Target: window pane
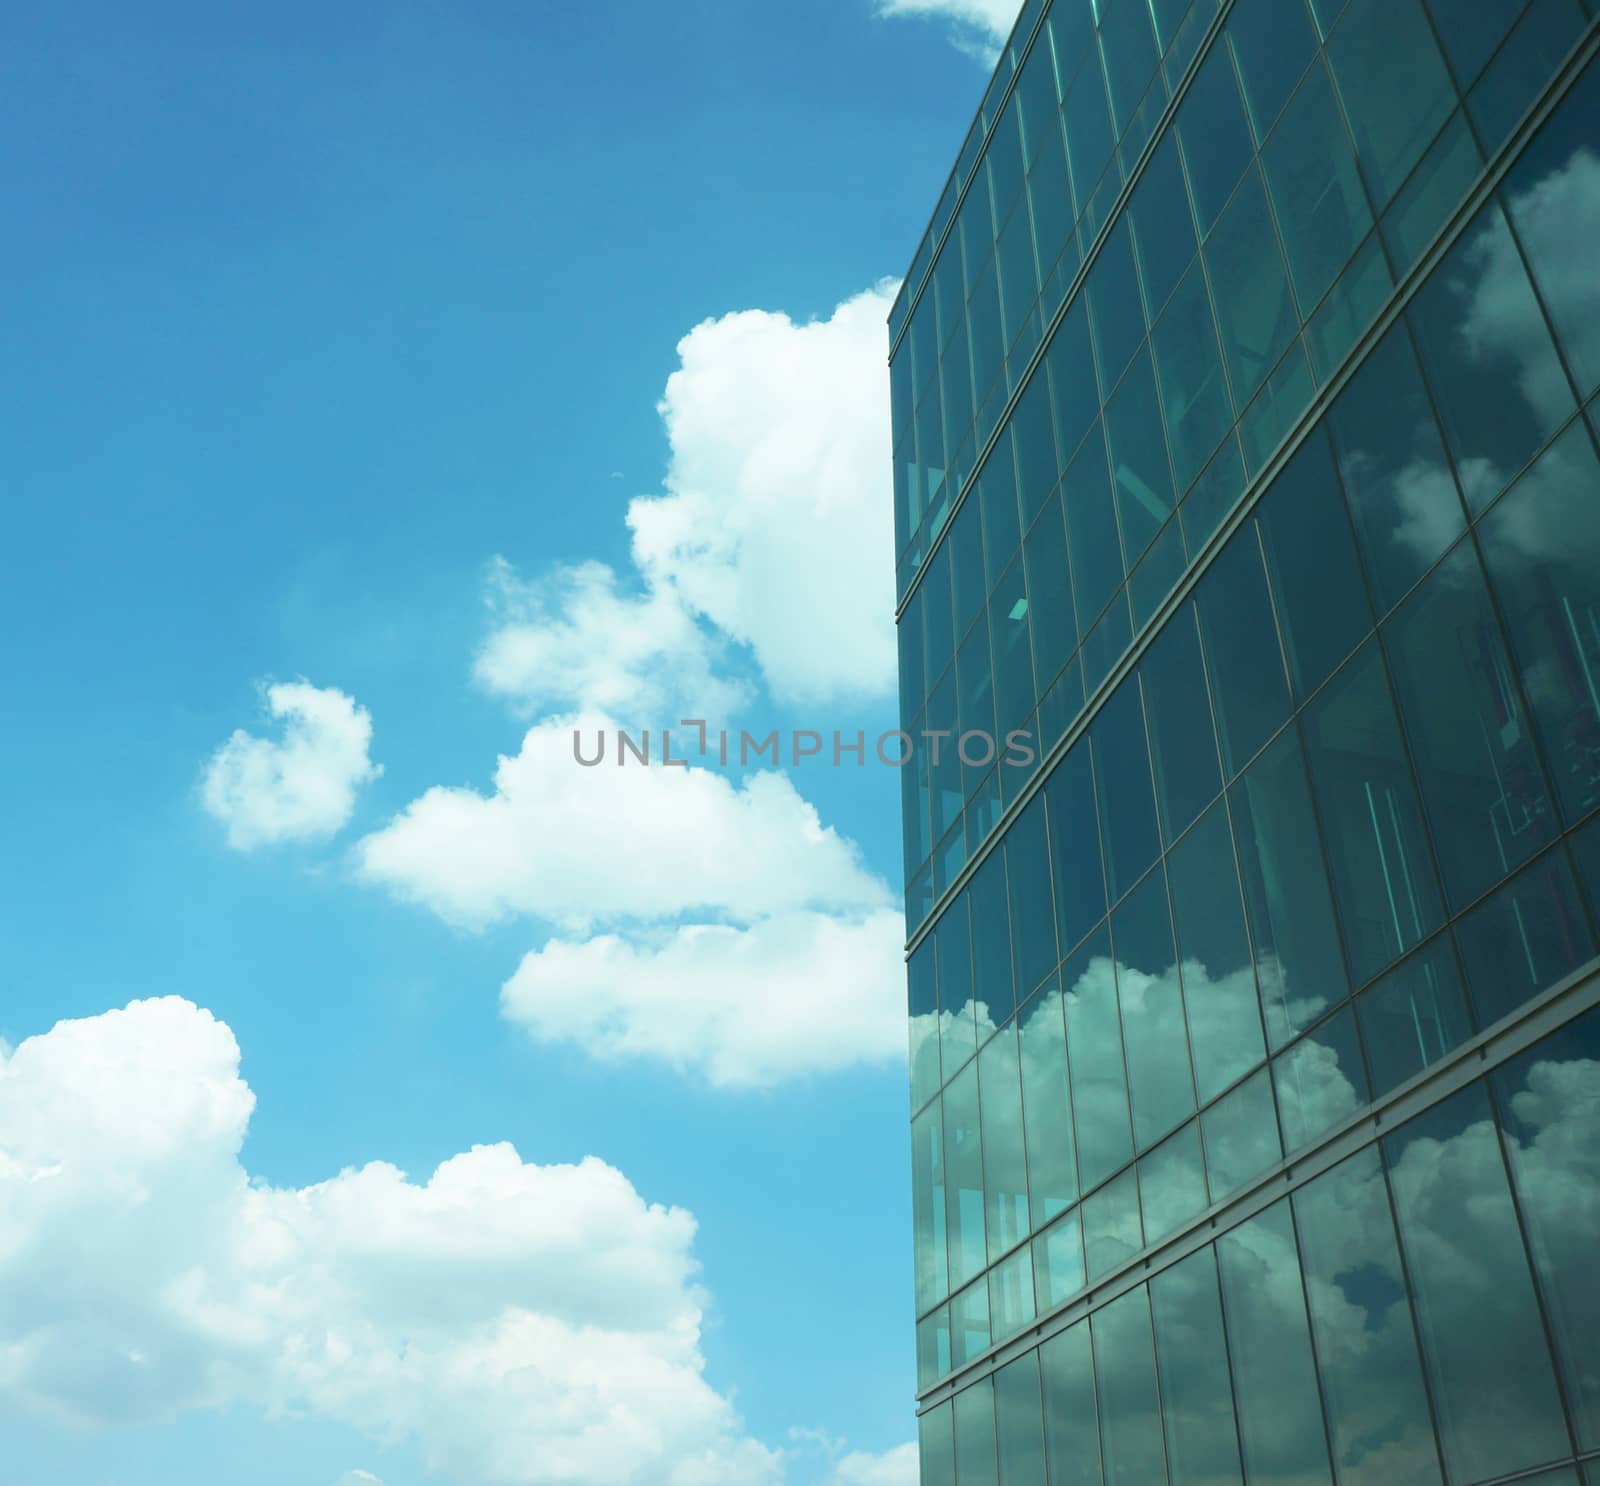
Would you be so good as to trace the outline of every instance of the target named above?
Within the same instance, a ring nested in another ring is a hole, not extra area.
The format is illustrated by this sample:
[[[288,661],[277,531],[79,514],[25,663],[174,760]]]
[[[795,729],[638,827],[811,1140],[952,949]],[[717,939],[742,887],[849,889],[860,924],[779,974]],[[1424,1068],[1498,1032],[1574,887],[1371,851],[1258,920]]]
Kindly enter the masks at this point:
[[[1275,743],[1230,792],[1251,937],[1270,1045],[1277,1048],[1348,994],[1319,836],[1314,819],[1299,740],[1292,731]]]
[[[1209,463],[1203,474],[1183,500],[1181,517],[1190,551],[1196,553],[1216,532],[1244,489],[1245,475],[1236,440],[1228,439]]]
[[[1232,62],[1225,47],[1213,47],[1195,77],[1178,112],[1177,125],[1202,235],[1211,229],[1253,153]]]
[[[945,1403],[923,1415],[919,1420],[920,1486],[955,1486],[955,1472],[953,1422],[953,1404]]]
[[[1356,1008],[1372,1078],[1374,1098],[1379,1098],[1445,1056],[1473,1034],[1465,997],[1448,935],[1442,935],[1376,983],[1356,1000]]]
[[[1156,1385],[1149,1301],[1142,1286],[1095,1313],[1091,1318],[1106,1486],[1159,1486],[1166,1481],[1159,1401]]]
[[[1051,339],[1044,357],[1051,387],[1057,444],[1062,460],[1072,457],[1099,411],[1100,401],[1093,361],[1087,312],[1081,297],[1074,304]]]
[[[937,1310],[916,1325],[918,1390],[925,1389],[950,1373],[952,1365],[949,1306],[940,1306]]]
[[[1435,7],[1440,38],[1458,83],[1464,87],[1470,84],[1485,64],[1525,4],[1525,0],[1476,0],[1472,6],[1442,5]]]
[[[1481,171],[1483,160],[1464,116],[1458,109],[1435,140],[1384,216],[1383,228],[1395,271],[1402,275],[1410,271],[1458,207]]]
[[[1021,532],[1016,490],[1015,465],[1010,438],[1002,434],[985,463],[980,479],[979,495],[983,519],[986,581],[991,591],[1020,546]]]
[[[1226,776],[1233,777],[1289,715],[1289,698],[1260,549],[1253,530],[1248,526],[1233,535],[1197,588],[1197,604]]]
[[[1141,350],[1106,408],[1105,421],[1124,550],[1130,564],[1143,552],[1174,508],[1173,490],[1149,353]]]
[[[1493,1121],[1483,1085],[1477,1083],[1407,1124],[1383,1141],[1447,1466],[1451,1479],[1480,1480],[1567,1455],[1569,1443]]]
[[[1087,1279],[1091,1283],[1131,1259],[1143,1246],[1138,1190],[1134,1170],[1129,1170],[1084,1200],[1080,1210],[1083,1224]]]
[[[1353,1011],[1345,1007],[1274,1060],[1273,1071],[1286,1148],[1291,1152],[1304,1146],[1355,1113],[1369,1101]]]
[[[1083,1321],[1052,1338],[1040,1348],[1050,1486],[1102,1486],[1099,1434],[1089,1322]]]
[[[1309,311],[1321,298],[1372,226],[1372,217],[1324,65],[1319,61],[1305,78],[1272,138],[1262,150],[1262,164],[1284,239],[1294,283],[1302,307]]]
[[[1031,1352],[995,1372],[994,1381],[999,1451],[999,1486],[1038,1486],[1045,1478],[1042,1405],[1038,1353]]]
[[[1063,481],[1063,495],[1074,584],[1074,596],[1080,633],[1086,634],[1124,577],[1124,572],[1103,442],[1097,422]]]
[[[1382,205],[1391,198],[1457,102],[1455,93],[1419,0],[1353,0],[1327,44],[1327,54],[1357,142],[1359,156],[1376,200]]]
[[[976,1020],[971,971],[968,900],[964,894],[948,908],[936,927],[940,1017],[942,1075],[947,1078],[976,1052],[975,1030]]]
[[[1271,1084],[1266,1068],[1262,1070],[1206,1111],[1201,1118],[1209,1186],[1214,1202],[1223,1199],[1277,1162],[1283,1155],[1274,1111]]]
[[[1370,642],[1310,705],[1305,717],[1308,758],[1325,833],[1324,838],[1354,983],[1363,983],[1440,924],[1442,912],[1431,856],[1378,648]]]
[[[1195,1106],[1189,1068],[1183,1004],[1174,949],[1164,875],[1159,868],[1144,879],[1112,915],[1112,932],[1136,1146],[1143,1150],[1193,1113]]]
[[[1052,496],[1024,542],[1024,563],[1034,671],[1041,688],[1047,688],[1074,651],[1078,636],[1072,604],[1072,586],[1068,571],[1065,527],[1059,493]]]
[[[1156,65],[1157,56],[1150,12],[1146,0],[1112,0],[1099,6],[1101,29],[1100,36],[1110,88],[1117,133],[1126,127]]]
[[[1226,26],[1243,82],[1245,99],[1257,139],[1263,139],[1272,127],[1288,95],[1312,57],[1316,43],[1308,15],[1301,0],[1238,0]]]
[[[1195,253],[1196,238],[1175,134],[1169,133],[1150,159],[1131,198],[1129,212],[1147,304],[1153,317],[1159,313]]]
[[[1479,523],[1485,563],[1500,606],[1566,819],[1578,819],[1600,801],[1600,465],[1581,422],[1561,438]]]
[[[1492,202],[1481,211],[1414,301],[1410,316],[1470,509],[1479,513],[1574,410],[1572,393],[1500,208]]]
[[[1121,1035],[1108,933],[1103,927],[1069,959],[1063,971],[1072,1099],[1078,1146],[1080,1185],[1087,1188],[1100,1181],[1132,1157],[1132,1144]]]
[[[1372,616],[1348,518],[1323,431],[1314,431],[1275,480],[1257,510],[1263,547],[1295,692],[1301,699],[1310,696],[1372,629]]]
[[[935,940],[931,937],[925,940],[908,964],[909,1051],[912,1110],[920,1109],[937,1092],[940,1085],[939,1054],[939,1025],[935,960]]]
[[[947,1295],[945,1187],[942,1153],[941,1109],[936,1102],[921,1113],[912,1123],[912,1135],[916,1308],[920,1315]]]
[[[986,1016],[995,1025],[1002,1023],[1015,1009],[1013,985],[1011,940],[1003,853],[996,851],[983,863],[969,885],[968,892],[972,929],[973,966],[980,1026]]]
[[[1188,1125],[1143,1157],[1138,1164],[1140,1204],[1146,1242],[1153,1245],[1176,1231],[1208,1205],[1198,1121],[1191,1121]]]
[[[1488,1026],[1542,992],[1593,956],[1594,945],[1564,851],[1556,850],[1522,872],[1459,922],[1456,932],[1468,989],[1480,1028]]]
[[[1391,1482],[1438,1483],[1441,1479],[1431,1420],[1382,1168],[1375,1148],[1368,1148],[1300,1190],[1293,1198],[1312,1324],[1340,1486],[1390,1486]]]
[[[1055,897],[1059,939],[1063,948],[1073,947],[1105,915],[1106,903],[1092,764],[1087,744],[1081,741],[1072,748],[1050,776],[1045,788],[1056,893]]]
[[[1596,336],[1595,279],[1588,267],[1591,254],[1583,245],[1592,242],[1597,150],[1600,146],[1600,70],[1590,64],[1507,177],[1503,195],[1539,286],[1584,398],[1600,384],[1600,336]]]
[[[978,1061],[988,1257],[992,1259],[1022,1239],[1030,1229],[1017,1041],[1014,1027],[1005,1028],[981,1050]]]
[[[988,1274],[989,1301],[992,1343],[998,1343],[1032,1322],[1035,1316],[1032,1263],[1030,1250],[1024,1246],[993,1267]]]
[[[1128,228],[1124,220],[1106,241],[1088,276],[1087,291],[1102,389],[1113,388],[1144,335],[1145,325]]]
[[[1554,830],[1553,813],[1479,563],[1471,543],[1458,546],[1389,621],[1385,631],[1397,693],[1450,902],[1458,907],[1475,899],[1549,840]]]
[[[952,1335],[952,1368],[961,1368],[986,1352],[991,1344],[987,1280],[981,1278],[954,1297],[950,1304]]]
[[[1170,841],[1183,831],[1220,789],[1221,783],[1193,605],[1187,605],[1172,617],[1147,653],[1139,668],[1147,713],[1158,808],[1164,840]]]
[[[1233,417],[1219,352],[1216,331],[1202,267],[1193,263],[1151,336],[1178,489],[1187,489],[1228,429]]]
[[[1600,1014],[1592,1010],[1501,1069],[1493,1078],[1505,1144],[1574,1412],[1580,1450],[1600,1446],[1600,1288],[1594,1283],[1594,1225],[1600,1206],[1600,1177],[1593,1154],[1600,1145]]]
[[[1555,73],[1587,22],[1577,0],[1533,0],[1484,74],[1477,81],[1467,99],[1467,107],[1491,155],[1503,144],[1528,108]]]
[[[1059,958],[1056,947],[1055,922],[1043,796],[1035,798],[1007,832],[1004,841],[1014,942],[1019,1000],[1025,998],[1055,969]]]
[[[1026,1007],[1021,1015],[1020,1050],[1027,1155],[1032,1217],[1035,1225],[1049,1221],[1073,1203],[1077,1195],[1074,1140],[1071,1119],[1065,1043],[1063,995],[1053,980]]]
[[[1100,810],[1100,818],[1110,896],[1114,902],[1157,857],[1158,838],[1139,686],[1131,677],[1121,685],[1104,706],[1091,732]]]
[[[1255,473],[1263,469],[1311,400],[1315,385],[1303,341],[1295,338],[1239,422],[1239,437],[1248,469]]]
[[[1327,381],[1388,299],[1394,283],[1377,233],[1372,231],[1340,275],[1306,326],[1305,341],[1320,379]]]
[[[1330,1481],[1326,1440],[1309,1337],[1301,1271],[1288,1201],[1283,1201],[1218,1240],[1217,1249],[1234,1371],[1234,1387],[1247,1476],[1252,1481],[1293,1482],[1298,1486]]]
[[[1389,331],[1336,401],[1327,418],[1378,609],[1386,612],[1464,528],[1464,514],[1404,327],[1402,323]]]
[[[1219,802],[1168,855],[1167,863],[1198,1097],[1204,1103],[1263,1060],[1264,1054],[1261,1020],[1226,808]]]
[[[984,569],[980,500],[969,497],[954,517],[946,546],[950,553],[955,629],[959,642],[982,610],[987,593]]]
[[[1036,1237],[1031,1246],[1035,1290],[1038,1310],[1042,1314],[1079,1293],[1085,1286],[1085,1260],[1079,1211],[1074,1211]]]
[[[1252,167],[1205,245],[1205,258],[1216,302],[1218,328],[1236,406],[1242,406],[1252,398],[1298,328],[1298,318],[1258,170]]]
[[[995,1416],[992,1378],[987,1377],[957,1395],[955,1399],[956,1477],[961,1486],[997,1486]]]
[[[1210,1486],[1241,1479],[1241,1466],[1214,1252],[1207,1247],[1153,1278],[1149,1286],[1158,1356],[1163,1421],[1172,1486]]]
[[[1011,420],[1024,527],[1031,524],[1056,485],[1060,470],[1054,439],[1048,377],[1035,375],[1022,393]]]
[[[1129,578],[1128,593],[1135,631],[1146,624],[1182,577],[1188,566],[1180,525],[1176,520],[1170,518]]]
[[[976,1063],[971,1063],[947,1085],[943,1099],[943,1156],[945,1164],[945,1196],[948,1251],[952,1289],[980,1272],[986,1262],[982,1158],[978,1119],[978,1084]]]

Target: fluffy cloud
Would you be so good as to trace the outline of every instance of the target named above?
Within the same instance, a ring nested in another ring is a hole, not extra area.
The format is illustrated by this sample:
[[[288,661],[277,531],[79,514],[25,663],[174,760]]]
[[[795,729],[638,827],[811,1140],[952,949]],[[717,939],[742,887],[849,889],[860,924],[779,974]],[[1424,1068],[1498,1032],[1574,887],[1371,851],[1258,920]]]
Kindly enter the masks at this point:
[[[545,720],[528,732],[518,755],[499,759],[493,794],[435,786],[356,847],[361,875],[463,927],[479,927],[515,915],[530,915],[575,928],[619,919],[658,920],[699,912],[747,921],[798,908],[858,911],[887,905],[890,890],[864,867],[854,844],[826,826],[785,775],[763,770],[738,783],[710,769],[660,765],[614,764],[614,750],[601,767],[583,768],[574,760],[574,731],[589,756],[601,731],[615,744],[615,725],[601,716]],[[687,753],[696,735],[679,731],[674,742],[675,757]]]
[[[364,1470],[357,1469],[346,1473],[335,1486],[384,1486],[380,1478]]]
[[[168,997],[70,1023],[24,1042],[0,1064],[0,1394],[37,1415],[89,1425],[240,1406],[309,1412],[389,1441],[413,1441],[428,1465],[455,1480],[498,1486],[759,1486],[781,1478],[781,1457],[745,1435],[730,1403],[704,1380],[692,1215],[645,1201],[619,1171],[592,1157],[576,1165],[535,1166],[504,1144],[453,1156],[421,1183],[377,1162],[310,1187],[280,1190],[252,1180],[237,1159],[255,1101],[238,1074],[239,1050],[229,1029],[188,1002]]]
[[[887,281],[840,304],[828,319],[798,324],[783,314],[752,310],[729,314],[697,326],[678,344],[681,366],[670,376],[660,407],[671,449],[664,495],[634,500],[629,510],[634,560],[653,588],[675,594],[684,606],[750,647],[774,695],[785,702],[890,695],[895,672],[892,512],[886,491],[891,462],[885,320],[897,286]]]
[[[625,717],[638,726],[668,724],[685,715],[722,719],[733,715],[747,696],[747,687],[716,672],[726,650],[668,590],[622,593],[614,569],[597,561],[555,568],[537,581],[522,581],[503,558],[491,566],[488,600],[496,622],[475,663],[475,678],[485,689],[508,698],[529,711],[598,710]]]
[[[919,1479],[918,1447],[913,1443],[908,1443],[881,1454],[851,1452],[838,1461],[830,1486],[916,1486]]]
[[[879,0],[878,13],[885,16],[907,16],[945,19],[956,23],[955,39],[958,46],[991,67],[997,58],[1000,47],[1009,36],[1021,8],[1017,0]]]
[[[886,909],[855,920],[807,912],[784,914],[744,930],[720,925],[688,925],[647,943],[609,935],[578,943],[555,940],[527,956],[502,991],[503,1013],[540,1041],[574,1043],[599,1059],[655,1058],[723,1087],[767,1086],[788,1077],[904,1057],[906,1034],[900,915]]]
[[[263,696],[269,716],[282,722],[282,737],[274,741],[237,729],[209,760],[202,779],[203,807],[226,828],[227,843],[235,849],[247,851],[266,844],[328,838],[350,819],[358,788],[383,772],[368,758],[373,729],[370,714],[342,691],[301,682],[268,685]]]

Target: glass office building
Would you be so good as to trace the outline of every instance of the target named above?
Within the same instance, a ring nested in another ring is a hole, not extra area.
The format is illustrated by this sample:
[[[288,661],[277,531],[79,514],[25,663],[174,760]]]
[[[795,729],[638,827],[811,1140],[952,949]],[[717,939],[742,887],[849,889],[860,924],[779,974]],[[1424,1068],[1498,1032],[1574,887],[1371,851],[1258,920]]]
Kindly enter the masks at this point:
[[[1027,0],[890,320],[903,727],[944,738],[904,771],[919,1421],[924,1486],[1397,1486],[1511,1481],[1600,1486],[1600,322],[1600,18],[1586,0]],[[1025,728],[1037,742],[1032,766],[995,762],[989,740]]]

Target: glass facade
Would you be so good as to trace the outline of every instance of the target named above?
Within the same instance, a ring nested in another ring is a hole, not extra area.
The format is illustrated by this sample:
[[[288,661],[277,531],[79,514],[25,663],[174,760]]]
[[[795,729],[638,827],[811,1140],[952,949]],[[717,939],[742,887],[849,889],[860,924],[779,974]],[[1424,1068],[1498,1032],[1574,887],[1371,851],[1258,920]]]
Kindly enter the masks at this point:
[[[1600,23],[1593,0],[1028,0],[890,319],[902,724],[907,733],[1032,733],[1031,763],[935,754],[904,770],[921,1479],[951,1486],[1589,1482],[1600,1466],[1600,469]]]

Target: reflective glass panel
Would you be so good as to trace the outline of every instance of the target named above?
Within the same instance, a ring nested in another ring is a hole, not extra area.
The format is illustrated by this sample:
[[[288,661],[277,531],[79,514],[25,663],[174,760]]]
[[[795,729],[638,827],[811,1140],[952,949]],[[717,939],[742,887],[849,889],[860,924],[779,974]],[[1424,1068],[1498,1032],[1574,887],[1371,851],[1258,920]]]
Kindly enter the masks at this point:
[[[1313,1331],[1340,1486],[1390,1486],[1391,1482],[1440,1483],[1441,1477],[1419,1356],[1382,1168],[1376,1149],[1368,1148],[1301,1189],[1293,1198]]]
[[[1593,1155],[1600,1146],[1600,1012],[1590,1011],[1495,1073],[1493,1081],[1505,1146],[1573,1410],[1580,1450],[1600,1446],[1600,1291],[1594,1275],[1594,1215],[1600,1211],[1600,1170]]]
[[[1241,1479],[1241,1466],[1214,1252],[1206,1247],[1153,1278],[1149,1286],[1156,1340],[1164,1431],[1172,1486],[1212,1486]]]
[[[1097,1311],[1091,1318],[1106,1486],[1161,1486],[1166,1480],[1159,1400],[1155,1375],[1152,1330],[1148,1298],[1142,1286]]]
[[[988,1256],[992,1259],[1022,1239],[1030,1229],[1025,1148],[1016,1032],[1014,1026],[1007,1026],[980,1051],[978,1062]]]
[[[1078,636],[1072,602],[1072,586],[1068,571],[1065,527],[1059,493],[1052,496],[1024,542],[1024,561],[1034,669],[1040,688],[1047,688],[1074,651]]]
[[[1020,1049],[1026,1141],[1032,1217],[1036,1225],[1047,1221],[1066,1209],[1076,1198],[1075,1146],[1072,1129],[1064,1031],[1064,1008],[1060,990],[1052,979],[1024,1009],[1020,1019]]]
[[[1260,1013],[1226,809],[1219,801],[1166,857],[1196,1083],[1200,1101],[1208,1101],[1265,1057]]]
[[[1453,1480],[1481,1480],[1567,1455],[1569,1445],[1554,1376],[1485,1089],[1477,1083],[1405,1125],[1383,1143],[1448,1473]]]
[[[1080,1208],[1084,1237],[1087,1279],[1090,1283],[1115,1269],[1135,1255],[1143,1245],[1138,1189],[1135,1172],[1130,1169],[1086,1198]]]
[[[1600,464],[1581,421],[1561,437],[1478,524],[1484,559],[1506,625],[1562,809],[1568,820],[1578,819],[1600,802]]]
[[[1309,311],[1321,298],[1371,228],[1372,220],[1355,162],[1324,65],[1319,61],[1306,76],[1260,157],[1283,237],[1300,306]]]
[[[1176,1231],[1206,1207],[1208,1202],[1198,1122],[1193,1121],[1140,1159],[1138,1165],[1140,1203],[1146,1243],[1154,1244]]]
[[[1381,658],[1376,645],[1369,643],[1311,704],[1305,715],[1307,751],[1353,980],[1358,984],[1372,977],[1405,950],[1428,936],[1441,921],[1442,911],[1432,860]]]
[[[1208,239],[1204,254],[1216,304],[1219,334],[1236,406],[1244,406],[1254,395],[1298,328],[1298,317],[1258,170],[1251,168]]]
[[[1464,114],[1459,109],[1443,128],[1385,214],[1383,228],[1396,274],[1408,273],[1462,201],[1481,170],[1482,158]]]
[[[1468,989],[1479,1026],[1483,1028],[1504,1017],[1588,960],[1594,954],[1594,943],[1564,851],[1557,849],[1523,871],[1459,921],[1456,933]]]
[[[1253,1482],[1331,1483],[1327,1447],[1309,1335],[1302,1278],[1289,1203],[1284,1201],[1220,1238],[1216,1246],[1227,1318],[1234,1386],[1247,1478]]]
[[[1071,459],[1099,411],[1100,400],[1095,371],[1087,311],[1081,296],[1075,302],[1049,342],[1044,359],[1051,389],[1057,445],[1062,459]]]
[[[1357,997],[1356,1009],[1373,1084],[1373,1097],[1381,1097],[1446,1055],[1473,1034],[1466,999],[1448,934],[1440,936]]]
[[[920,1486],[955,1486],[955,1470],[953,1424],[953,1403],[947,1402],[921,1416],[918,1422],[920,1463],[921,1467]]]
[[[1221,1200],[1276,1163],[1282,1154],[1269,1074],[1264,1068],[1207,1110],[1201,1118],[1209,1186],[1213,1200]]]
[[[1124,550],[1130,564],[1143,552],[1174,508],[1174,495],[1149,352],[1141,350],[1106,408],[1105,421]]]
[[[938,947],[938,955],[941,1055],[944,1076],[948,1077],[976,1052],[975,1028],[976,1022],[971,971],[969,915],[966,896],[962,895],[944,913],[935,930]]]
[[[1352,0],[1325,48],[1357,143],[1359,157],[1376,201],[1384,205],[1394,194],[1456,104],[1456,95],[1419,0]]]
[[[1189,1067],[1184,1012],[1163,871],[1157,868],[1134,889],[1112,915],[1112,933],[1136,1147],[1146,1148],[1193,1112],[1195,1105]]]
[[[1226,432],[1233,416],[1222,368],[1214,321],[1202,266],[1196,261],[1189,269],[1151,335],[1178,490],[1187,489]]]
[[[1252,154],[1252,146],[1231,58],[1225,47],[1213,47],[1198,71],[1178,111],[1177,126],[1201,232],[1206,233],[1216,221]]]
[[[1578,0],[1533,0],[1483,75],[1471,89],[1466,105],[1488,152],[1493,154],[1510,134],[1528,108],[1550,80],[1586,23]]]
[[[1106,901],[1092,764],[1089,749],[1082,740],[1070,750],[1048,779],[1045,789],[1054,877],[1059,942],[1065,949],[1075,946],[1105,915]]]
[[[1295,693],[1302,699],[1312,694],[1371,629],[1372,618],[1356,549],[1324,431],[1316,429],[1272,483],[1258,510],[1261,538]]]
[[[1171,841],[1184,830],[1219,790],[1221,782],[1193,605],[1187,605],[1171,617],[1145,655],[1139,669],[1144,694],[1159,816],[1164,840]]]
[[[987,1256],[984,1232],[984,1197],[981,1143],[979,1131],[977,1064],[971,1063],[946,1086],[943,1098],[943,1155],[945,1166],[945,1212],[951,1285],[953,1289],[983,1270]]]
[[[1132,1157],[1132,1142],[1113,966],[1108,935],[1103,927],[1070,957],[1063,969],[1072,1099],[1078,1143],[1080,1186],[1087,1187],[1097,1183]]]
[[[955,1396],[956,1477],[960,1486],[997,1486],[996,1442],[993,1377],[986,1377]]]
[[[1085,1282],[1084,1254],[1079,1214],[1075,1211],[1050,1227],[1034,1239],[1032,1246],[1035,1289],[1039,1311],[1043,1313],[1065,1301],[1083,1289]]]
[[[1050,1486],[1102,1486],[1101,1454],[1089,1323],[1084,1320],[1047,1341],[1039,1351],[1045,1406],[1045,1427]]]
[[[1156,857],[1159,843],[1139,686],[1131,676],[1114,692],[1097,717],[1091,733],[1107,879],[1113,901],[1124,893]]]
[[[912,1121],[912,1154],[916,1308],[920,1315],[947,1295],[945,1176],[943,1166],[943,1142],[940,1106],[935,1102]]]
[[[960,1368],[983,1354],[991,1344],[988,1285],[986,1279],[981,1278],[951,1299],[952,1368]]]
[[[909,1043],[912,1110],[920,1109],[938,1090],[940,1083],[939,1060],[939,1025],[935,963],[935,941],[930,937],[923,942],[908,964]]]
[[[998,1429],[999,1486],[1036,1486],[1045,1480],[1045,1466],[1039,1360],[1037,1352],[1030,1352],[997,1371],[994,1377],[995,1406]]]
[[[1159,313],[1196,251],[1195,230],[1189,209],[1188,196],[1175,134],[1170,132],[1149,160],[1131,199],[1129,212],[1145,295],[1152,317]]]
[[[1286,1149],[1291,1152],[1306,1145],[1353,1114],[1368,1102],[1368,1091],[1353,1011],[1347,1007],[1312,1030],[1273,1061],[1273,1072]]]
[[[1237,0],[1226,27],[1238,63],[1247,108],[1258,140],[1265,138],[1312,55],[1317,42],[1302,0]]]
[[[1102,388],[1109,389],[1115,385],[1144,336],[1145,324],[1128,228],[1125,219],[1105,242],[1088,275],[1087,292]]]
[[[972,960],[980,1029],[985,1019],[998,1026],[1015,1010],[1012,959],[1004,854],[997,850],[981,865],[967,888],[972,930]]]
[[[1038,795],[1006,832],[1004,842],[1019,1001],[1027,997],[1056,967],[1060,956],[1057,951],[1049,850],[1046,834],[1046,801]]]
[[[1124,573],[1103,439],[1098,421],[1064,477],[1062,489],[1074,581],[1074,598],[1080,632],[1087,633],[1123,579]]]
[[[1390,330],[1340,395],[1327,419],[1376,602],[1381,612],[1391,607],[1462,530],[1466,520],[1403,323]]]
[[[988,1273],[989,1305],[992,1343],[997,1343],[1012,1335],[1035,1318],[1035,1305],[1031,1251],[1025,1246],[995,1265]]]

